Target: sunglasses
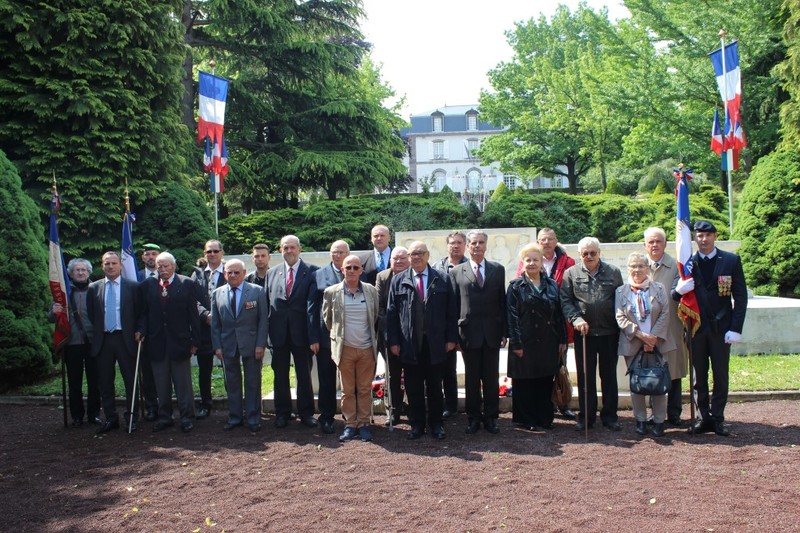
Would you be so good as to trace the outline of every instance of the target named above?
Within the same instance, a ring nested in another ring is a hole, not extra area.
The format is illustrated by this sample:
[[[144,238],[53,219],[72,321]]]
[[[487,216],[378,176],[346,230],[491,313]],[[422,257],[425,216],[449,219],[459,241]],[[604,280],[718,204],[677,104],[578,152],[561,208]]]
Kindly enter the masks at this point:
[[[593,257],[597,256],[599,252],[595,251],[591,250],[593,251],[586,251],[581,253],[581,257]]]
[[[213,254],[220,253],[221,250],[217,249],[209,249],[211,250],[207,250],[203,253],[209,254]]]
[[[345,265],[344,270],[349,271],[357,271],[361,269],[361,267],[360,266],[356,266],[350,265],[351,266],[346,266]]]

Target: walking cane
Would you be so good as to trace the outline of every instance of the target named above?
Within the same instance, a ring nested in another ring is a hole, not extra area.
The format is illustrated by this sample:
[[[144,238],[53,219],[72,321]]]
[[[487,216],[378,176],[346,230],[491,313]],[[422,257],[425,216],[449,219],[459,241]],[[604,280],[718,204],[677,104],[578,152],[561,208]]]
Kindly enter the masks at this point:
[[[585,440],[588,440],[588,429],[589,425],[588,420],[589,415],[588,412],[588,388],[587,359],[586,336],[582,333],[583,362],[584,384],[583,383],[584,409],[584,420]]]
[[[130,411],[128,433],[131,434],[133,429],[133,423],[135,415],[135,403],[137,394],[136,394],[138,382],[138,378],[140,361],[141,349],[142,349],[143,339],[139,339],[137,353],[135,368],[133,389],[132,394]]]
[[[391,354],[387,352],[385,360],[386,364],[385,373],[386,374],[384,396],[384,405],[387,405],[386,399],[391,392],[391,380],[389,365],[390,367],[389,358]],[[395,408],[394,404],[395,398],[391,397],[391,407],[387,409],[387,413],[389,418],[389,424],[388,429],[391,433],[394,431],[393,422],[393,412]]]
[[[693,354],[691,339],[689,328],[685,326],[684,331],[684,341],[688,349],[689,363],[690,393],[690,424],[689,433],[694,435],[694,429],[696,413],[695,409],[694,382]]]

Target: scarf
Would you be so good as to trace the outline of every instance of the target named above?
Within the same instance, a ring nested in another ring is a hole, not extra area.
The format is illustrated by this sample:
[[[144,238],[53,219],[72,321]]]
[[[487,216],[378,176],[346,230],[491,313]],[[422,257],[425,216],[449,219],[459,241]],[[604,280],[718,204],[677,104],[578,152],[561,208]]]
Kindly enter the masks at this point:
[[[628,282],[636,298],[636,304],[633,309],[635,316],[639,322],[644,322],[651,312],[649,293],[650,280],[647,278],[641,283],[637,284],[629,276]]]

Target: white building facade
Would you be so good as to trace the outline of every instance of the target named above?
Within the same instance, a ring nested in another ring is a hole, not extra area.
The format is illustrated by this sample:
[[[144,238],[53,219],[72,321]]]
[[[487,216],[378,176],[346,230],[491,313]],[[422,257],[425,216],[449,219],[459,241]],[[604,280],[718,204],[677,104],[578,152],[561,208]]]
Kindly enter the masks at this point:
[[[501,173],[498,162],[483,162],[475,155],[484,139],[502,132],[504,128],[481,120],[478,105],[446,106],[410,117],[411,126],[400,133],[407,141],[409,152],[404,161],[413,180],[409,192],[422,192],[424,186],[435,192],[441,191],[445,185],[468,201],[474,201],[479,207],[483,206],[499,183],[504,183],[510,190],[525,185],[513,175]],[[540,177],[531,181],[528,188],[567,188],[566,179]]]

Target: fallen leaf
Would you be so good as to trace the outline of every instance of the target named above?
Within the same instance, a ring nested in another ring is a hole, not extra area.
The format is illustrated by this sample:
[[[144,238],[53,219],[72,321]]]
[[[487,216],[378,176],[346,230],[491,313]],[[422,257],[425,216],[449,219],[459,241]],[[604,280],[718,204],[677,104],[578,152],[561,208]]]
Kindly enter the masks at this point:
[[[132,512],[136,513],[137,512],[140,510],[136,507],[133,507]]]
[[[179,465],[182,467],[184,467],[188,466],[188,463],[187,462],[183,462]]]
[[[127,492],[128,491],[132,491],[133,489],[133,488],[129,486],[130,487],[126,487]]]
[[[210,517],[206,517],[205,522],[206,525],[210,527],[215,526],[216,524],[216,522],[212,522],[211,518]]]
[[[656,501],[657,501],[655,497],[654,497],[649,500],[649,504],[651,504],[651,505],[656,503]]]

